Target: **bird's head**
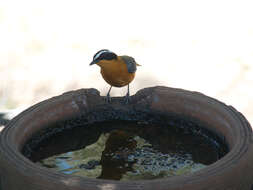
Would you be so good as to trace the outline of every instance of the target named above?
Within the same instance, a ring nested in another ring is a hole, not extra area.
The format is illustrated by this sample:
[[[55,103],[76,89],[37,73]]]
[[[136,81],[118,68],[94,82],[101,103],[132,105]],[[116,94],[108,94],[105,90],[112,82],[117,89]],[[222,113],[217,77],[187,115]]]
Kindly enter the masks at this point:
[[[100,66],[107,61],[110,61],[115,59],[115,60],[117,59],[117,55],[114,53],[106,49],[103,49],[99,51],[94,55],[92,62],[91,61],[90,65],[96,64]]]
[[[118,57],[115,53],[107,49],[103,49],[99,51],[93,56],[93,59],[91,63],[89,64],[91,65],[96,64],[100,66],[102,66],[102,65],[114,60],[117,60],[118,58]],[[136,64],[136,66],[142,66],[138,64],[134,61]],[[120,57],[121,57],[123,56],[118,56]],[[132,59],[134,60],[133,57]]]

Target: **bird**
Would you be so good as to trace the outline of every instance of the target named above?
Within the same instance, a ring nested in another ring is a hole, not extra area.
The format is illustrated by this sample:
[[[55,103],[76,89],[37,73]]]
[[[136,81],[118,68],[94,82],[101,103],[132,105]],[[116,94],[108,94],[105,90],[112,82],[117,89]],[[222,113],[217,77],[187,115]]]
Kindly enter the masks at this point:
[[[134,58],[126,55],[119,56],[113,52],[107,49],[103,49],[99,51],[93,56],[93,59],[90,65],[94,65],[94,64],[98,65],[101,69],[100,71],[103,78],[110,86],[110,87],[106,96],[106,100],[107,102],[111,102],[110,92],[113,86],[114,87],[123,87],[127,85],[127,93],[124,99],[125,103],[129,103],[130,99],[129,84],[132,82],[135,77],[136,69],[137,71],[137,66],[142,66],[137,63],[136,62]]]

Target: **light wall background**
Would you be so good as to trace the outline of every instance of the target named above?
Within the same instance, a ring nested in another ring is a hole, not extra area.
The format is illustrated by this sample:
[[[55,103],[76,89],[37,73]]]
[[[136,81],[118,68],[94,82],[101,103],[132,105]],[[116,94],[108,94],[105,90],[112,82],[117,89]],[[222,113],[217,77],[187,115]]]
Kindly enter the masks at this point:
[[[98,50],[106,48],[120,55],[124,54],[132,56],[143,66],[138,68],[136,78],[131,84],[131,94],[145,87],[161,85],[198,91],[218,99],[233,106],[244,114],[253,125],[253,0],[247,0],[179,0],[175,1],[165,0],[130,0],[126,1],[114,0],[84,0],[58,1],[46,0],[42,1],[32,0],[2,0],[0,4],[0,110],[11,109],[22,109],[48,98],[61,94],[66,91],[82,88],[97,88],[104,96],[109,87],[104,81],[97,66],[88,66],[93,56]],[[112,88],[112,95],[117,96],[125,95],[127,88],[118,89]]]

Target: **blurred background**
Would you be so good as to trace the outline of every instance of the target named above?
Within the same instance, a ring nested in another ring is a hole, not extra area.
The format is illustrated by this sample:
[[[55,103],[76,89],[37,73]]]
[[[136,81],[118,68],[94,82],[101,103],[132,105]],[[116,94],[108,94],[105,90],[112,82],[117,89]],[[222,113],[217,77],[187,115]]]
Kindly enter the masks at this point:
[[[96,88],[100,91],[101,95],[105,95],[109,87],[100,76],[100,69],[96,66],[88,66],[97,50],[106,48],[120,55],[131,55],[143,66],[138,67],[136,78],[130,85],[132,95],[141,88],[159,85],[181,88],[194,91],[198,91],[232,105],[246,116],[253,125],[253,0],[214,0],[210,1],[202,0],[180,0],[174,1],[150,0],[142,1],[130,0],[126,1],[108,0],[93,0],[87,1],[81,0],[63,1],[9,0],[0,2],[0,111],[11,110],[16,113],[36,103],[51,97],[61,94],[66,91],[82,88]],[[112,96],[121,96],[126,94],[127,88],[112,88]]]

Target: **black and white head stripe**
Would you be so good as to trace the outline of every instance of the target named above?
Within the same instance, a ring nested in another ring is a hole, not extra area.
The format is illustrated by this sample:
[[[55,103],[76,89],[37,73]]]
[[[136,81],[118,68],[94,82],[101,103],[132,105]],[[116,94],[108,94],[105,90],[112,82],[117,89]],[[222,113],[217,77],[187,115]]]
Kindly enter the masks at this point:
[[[103,49],[99,51],[94,55],[93,60],[95,60],[102,54],[106,52],[111,52],[107,49]]]
[[[103,49],[99,51],[94,55],[93,60],[93,61],[98,60],[104,60],[102,59],[109,60],[116,59],[117,57],[118,56],[114,53],[106,49]]]

